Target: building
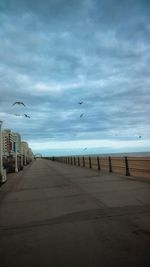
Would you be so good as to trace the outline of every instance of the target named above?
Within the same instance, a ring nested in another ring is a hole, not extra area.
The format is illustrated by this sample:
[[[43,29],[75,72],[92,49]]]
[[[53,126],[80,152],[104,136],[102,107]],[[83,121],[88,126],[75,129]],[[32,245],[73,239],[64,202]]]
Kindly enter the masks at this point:
[[[26,165],[31,162],[33,158],[33,154],[31,149],[29,147],[27,142],[21,142],[21,136],[19,133],[15,132],[13,132],[9,129],[4,129],[2,132],[2,149],[3,165],[7,172],[18,172],[18,170],[22,170],[23,169],[23,165]]]
[[[6,157],[10,156],[14,154],[14,136],[12,132],[10,131],[12,130],[6,129],[2,131],[2,144],[3,152],[3,156]]]
[[[22,141],[21,144],[21,149],[23,157],[23,164],[25,165],[32,161],[33,159],[33,153],[31,149],[30,147],[29,149],[28,143],[24,141]]]
[[[17,148],[17,155],[20,156],[21,156],[21,137],[19,133],[13,132],[12,135],[13,135],[14,145],[14,150],[15,152]]]
[[[28,162],[27,158],[28,156],[28,152],[29,146],[28,148],[28,143],[24,141],[22,141],[21,144],[21,149],[23,157],[23,163],[25,166]]]
[[[33,153],[30,147],[29,150],[29,161],[32,161],[34,157]]]
[[[17,155],[20,156],[21,154],[21,137],[19,133],[15,133],[13,132],[9,129],[6,129],[2,131],[2,135],[3,151],[3,156],[6,157],[10,156],[14,156],[16,152],[16,148],[17,150]]]

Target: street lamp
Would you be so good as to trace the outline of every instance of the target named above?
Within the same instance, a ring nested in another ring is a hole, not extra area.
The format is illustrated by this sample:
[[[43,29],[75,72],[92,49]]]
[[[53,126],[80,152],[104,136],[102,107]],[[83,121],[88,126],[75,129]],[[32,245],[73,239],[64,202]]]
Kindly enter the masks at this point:
[[[17,174],[18,170],[18,164],[17,151],[17,141],[16,139],[15,146],[15,171]]]
[[[23,147],[21,143],[21,171],[23,168]]]
[[[24,150],[24,164],[27,165],[27,152],[25,147]]]
[[[17,151],[18,147],[17,148],[17,143],[18,139],[17,141],[17,136],[15,133],[14,135],[15,140],[14,145],[15,159],[15,171],[17,174],[18,170],[18,160],[17,155],[18,155]]]
[[[2,152],[3,148],[2,143],[2,125],[3,121],[0,121],[0,180],[2,180],[3,172],[3,157]]]
[[[2,125],[3,121],[0,120],[0,182],[2,182],[2,183],[6,181],[6,170],[3,169],[3,147],[2,132]]]

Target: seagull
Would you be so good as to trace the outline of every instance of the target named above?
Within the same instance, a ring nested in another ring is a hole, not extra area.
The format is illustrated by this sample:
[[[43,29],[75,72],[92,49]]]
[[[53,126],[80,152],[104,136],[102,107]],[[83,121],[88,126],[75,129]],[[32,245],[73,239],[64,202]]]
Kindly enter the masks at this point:
[[[83,105],[83,101],[77,103],[81,105],[82,103]]]
[[[87,148],[84,148],[83,151],[87,150]]]
[[[29,118],[31,117],[26,114],[23,115],[27,118]]]
[[[80,116],[80,118],[83,117],[84,113],[83,112]]]
[[[16,105],[16,104],[25,106],[26,105],[22,102],[17,101],[12,104],[13,106]]]

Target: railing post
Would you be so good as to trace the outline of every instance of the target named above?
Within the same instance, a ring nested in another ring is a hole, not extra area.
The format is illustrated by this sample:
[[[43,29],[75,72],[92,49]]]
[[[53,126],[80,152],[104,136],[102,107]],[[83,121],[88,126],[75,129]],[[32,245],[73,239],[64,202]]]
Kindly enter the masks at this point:
[[[85,159],[83,155],[83,167],[85,167]]]
[[[111,157],[109,155],[109,172],[112,172],[112,166],[111,161]]]
[[[91,159],[90,155],[89,158],[89,168],[92,168]]]
[[[98,156],[97,159],[98,170],[101,170],[100,165],[100,160]]]
[[[78,166],[80,166],[80,158],[78,156]]]
[[[127,156],[125,156],[125,164],[126,172],[126,176],[130,176],[130,174],[129,169]]]
[[[76,160],[74,156],[74,165],[76,165]]]
[[[71,158],[71,166],[72,164],[72,156]]]

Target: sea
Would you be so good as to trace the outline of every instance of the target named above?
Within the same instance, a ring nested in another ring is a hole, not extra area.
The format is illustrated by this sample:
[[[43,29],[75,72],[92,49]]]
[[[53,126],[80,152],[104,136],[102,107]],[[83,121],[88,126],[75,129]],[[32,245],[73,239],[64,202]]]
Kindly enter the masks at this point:
[[[150,152],[126,152],[124,153],[117,153],[103,154],[89,154],[92,156],[107,157],[107,156],[116,157],[122,157],[126,156],[130,157],[128,156],[133,157],[150,157]],[[87,154],[84,156],[88,156]]]

